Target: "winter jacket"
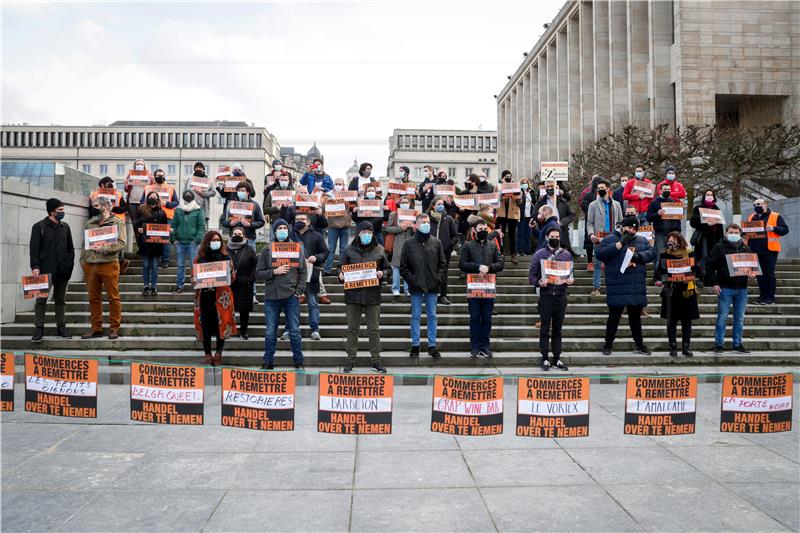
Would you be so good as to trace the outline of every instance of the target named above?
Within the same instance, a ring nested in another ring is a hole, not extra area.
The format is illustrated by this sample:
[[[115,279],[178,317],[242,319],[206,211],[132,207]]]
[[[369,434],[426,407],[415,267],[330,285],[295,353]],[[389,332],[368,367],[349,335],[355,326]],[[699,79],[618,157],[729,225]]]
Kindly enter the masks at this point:
[[[637,214],[646,213],[653,198],[647,197],[640,199],[638,192],[633,192],[633,188],[638,180],[634,179],[630,179],[626,184],[623,194],[623,198],[628,204],[636,209]],[[644,177],[641,181],[647,183],[653,183],[652,181]],[[655,191],[659,191],[657,187]]]
[[[504,218],[517,221],[520,220],[520,207],[523,202],[521,193],[505,197],[501,196],[500,201],[500,205],[497,211],[497,218]]]
[[[287,221],[290,226],[294,223],[296,212],[296,207],[292,204],[288,206],[278,207],[272,205],[272,191],[276,190],[281,191],[293,191],[294,189],[291,183],[286,189],[274,188],[268,192],[265,198],[263,209],[263,213],[265,217],[269,217],[270,222],[281,218]]]
[[[556,203],[556,210],[558,213],[558,220],[563,234],[567,228],[574,220],[574,214],[571,209],[567,200],[560,196],[557,196]],[[547,196],[543,196],[537,201],[536,208],[536,212],[538,213],[539,208],[545,205],[549,205],[547,202]]]
[[[325,206],[328,204],[334,204],[343,203],[345,206],[345,215],[342,217],[326,217],[330,228],[336,229],[349,228],[352,224],[352,206],[347,202],[334,199],[331,193],[322,196],[321,206],[323,211],[323,216],[325,213]]]
[[[148,256],[160,256],[163,251],[163,244],[155,243],[145,242],[146,236],[146,224],[169,224],[166,212],[160,208],[152,212],[150,216],[145,216],[140,206],[139,211],[139,217],[136,223],[133,224],[134,232],[137,242],[139,255],[143,257]],[[143,233],[139,233],[139,229],[143,229]]]
[[[272,264],[271,245],[265,246],[259,257],[256,272],[256,281],[265,281],[265,299],[270,300],[283,300],[294,295],[299,296],[305,293],[307,274],[307,265],[304,259],[306,257],[303,245],[300,242],[300,258],[298,267],[291,267],[287,273],[279,275],[274,274],[274,268]],[[277,221],[273,224],[272,231],[273,237],[276,233]],[[286,242],[293,242],[288,238]]]
[[[617,201],[620,205],[624,212],[625,206],[625,201],[623,197],[624,190],[624,186],[620,186],[613,190],[612,195],[613,200]]]
[[[388,278],[390,268],[383,247],[378,243],[374,237],[369,245],[364,246],[360,243],[360,239],[357,234],[345,251],[342,263],[344,265],[376,261],[376,270],[383,272],[382,282]],[[381,283],[377,286],[345,290],[345,304],[374,305],[380,305],[381,301]]]
[[[687,195],[685,187],[681,183],[676,180],[670,181],[665,179],[658,183],[656,187],[656,194],[658,194],[661,190],[662,185],[666,184],[670,185],[670,197],[678,201],[685,199]]]
[[[553,229],[558,229],[560,233],[561,245],[566,248],[568,244],[568,233],[562,230],[558,220],[555,216],[548,217],[544,223],[537,226],[537,250],[547,246],[547,234]]]
[[[646,217],[647,221],[652,223],[654,234],[665,235],[673,231],[681,232],[681,220],[667,219],[662,219],[658,212],[661,208],[661,203],[675,203],[680,201],[672,197],[665,199],[659,196],[652,201],[649,206]]]
[[[240,219],[231,225],[229,218],[229,213],[230,203],[226,204],[224,211],[220,219],[220,226],[231,230],[237,227],[241,227],[244,231],[246,239],[253,240],[256,238],[256,230],[264,226],[265,224],[265,220],[261,208],[258,203],[251,199],[248,199],[244,202],[252,202],[254,205],[253,215],[250,226],[245,226]]]
[[[116,243],[108,245],[96,250],[86,249],[82,251],[80,260],[81,264],[87,264],[110,263],[118,261],[118,253],[126,247],[126,232],[124,223],[117,217],[112,215],[101,223],[99,217],[95,217],[88,220],[85,227],[87,229],[92,229],[116,225],[118,238]]]
[[[174,243],[199,245],[205,234],[205,218],[203,208],[197,208],[187,211],[180,207],[176,210],[171,223],[172,230],[170,242]]]
[[[529,283],[534,287],[539,287],[540,295],[546,295],[559,296],[567,294],[567,284],[562,284],[558,285],[549,283],[543,287],[538,286],[541,278],[541,260],[550,260],[573,263],[572,256],[567,249],[560,247],[555,251],[547,245],[537,250],[532,257],[529,272]]]
[[[307,284],[307,289],[314,294],[318,294],[320,287],[320,274],[329,254],[328,246],[321,234],[314,230],[313,225],[301,235],[298,235],[303,244],[306,259],[314,255],[315,259],[311,279]]]
[[[753,253],[764,254],[771,252],[768,248],[768,238],[761,238],[759,239],[750,239],[748,243]],[[789,233],[789,228],[781,214],[777,214],[777,219],[772,233],[778,236],[782,236]],[[768,209],[766,211],[760,214],[753,214],[749,220],[752,221],[763,221],[765,227],[772,211]]]
[[[695,234],[699,234],[698,240],[694,246],[695,258],[699,262],[701,258],[707,257],[713,247],[724,238],[724,224],[715,224],[711,225],[701,222],[700,208],[715,209],[719,209],[716,203],[709,206],[702,203],[693,208],[692,214],[690,220],[690,226],[694,228]]]
[[[443,214],[438,221],[432,213],[430,216],[431,230],[430,234],[441,241],[444,251],[446,257],[451,254],[458,240],[458,230],[456,222],[450,215]]]
[[[744,253],[751,253],[751,249],[741,241],[734,244],[727,239],[723,239],[712,248],[706,262],[706,268],[704,284],[708,287],[712,287],[718,285],[723,288],[738,289],[747,288],[749,279],[748,276],[738,276],[732,277],[728,268],[726,257],[727,255]]]
[[[255,280],[258,258],[255,251],[245,242],[240,248],[236,249],[229,248],[229,254],[233,264],[232,270],[235,274],[231,287],[234,297],[234,304],[236,312],[250,312],[253,308],[253,286]]]
[[[39,268],[40,274],[51,274],[51,280],[56,279],[68,281],[71,277],[75,259],[75,252],[70,229],[68,225],[61,221],[55,223],[47,217],[32,226],[30,240],[29,254],[31,270]]]
[[[322,179],[319,179],[315,173],[307,172],[300,178],[300,185],[305,186],[309,194],[313,192],[314,188],[318,185],[326,192],[333,190],[334,186],[333,179],[326,173],[322,174]]]
[[[415,233],[414,237],[410,238],[404,243],[401,253],[400,273],[402,277],[408,284],[410,293],[438,293],[446,275],[446,260],[442,243],[436,237],[430,236],[424,239],[420,238],[419,233]]]
[[[409,225],[404,231],[399,224],[397,211],[390,213],[386,229],[386,234],[395,234],[392,251],[391,266],[399,268],[400,264],[401,253],[403,245],[408,239],[413,237],[414,231],[413,226]]]
[[[668,282],[667,260],[684,259],[673,255],[667,250],[659,258],[659,262],[656,267],[655,278],[664,282],[660,295],[662,301],[660,317],[668,320],[672,319],[681,320],[694,320],[700,318],[698,304],[696,282],[690,291],[688,282]],[[700,277],[700,268],[696,263],[692,270],[696,277]],[[695,255],[689,251],[688,258],[693,259]]]
[[[621,205],[615,200],[608,201],[604,199],[598,198],[589,204],[586,219],[586,231],[587,235],[592,235],[601,232],[610,233],[615,229],[615,225],[622,221],[623,215]],[[610,218],[610,224],[606,226],[606,212],[608,211]]]
[[[188,177],[184,191],[191,190],[194,194],[196,202],[203,212],[203,217],[207,220],[210,216],[210,210],[211,198],[215,197],[217,193],[214,187],[213,180],[210,181],[207,189],[199,191],[194,190],[191,186],[192,177]],[[207,177],[204,175],[199,177]]]
[[[469,274],[478,274],[480,266],[484,265],[488,266],[488,273],[495,274],[501,272],[504,268],[504,259],[495,242],[487,238],[485,241],[471,240],[462,245],[459,261],[459,269],[463,272]]]
[[[618,250],[615,245],[623,239],[619,231],[615,231],[610,235],[604,238],[595,248],[595,256],[605,264],[605,277],[607,289],[607,303],[609,307],[635,306],[642,307],[647,306],[647,269],[646,264],[655,261],[655,251],[644,237],[634,235],[631,241]],[[624,272],[620,271],[628,247],[635,247],[634,260],[636,267],[628,267]]]

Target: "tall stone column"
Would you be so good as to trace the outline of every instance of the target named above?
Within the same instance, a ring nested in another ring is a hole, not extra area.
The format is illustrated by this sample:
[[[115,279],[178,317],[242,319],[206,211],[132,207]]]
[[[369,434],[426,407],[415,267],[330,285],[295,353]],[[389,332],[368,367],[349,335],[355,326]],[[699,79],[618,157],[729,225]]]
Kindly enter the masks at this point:
[[[539,123],[540,127],[539,132],[540,160],[549,160],[549,150],[548,141],[549,135],[548,124],[549,120],[548,97],[548,58],[546,54],[539,55],[538,82]]]
[[[578,10],[579,40],[579,62],[581,97],[581,149],[585,149],[595,141],[595,121],[594,64],[593,7],[591,3],[581,3]]]
[[[611,106],[610,127],[611,131],[615,131],[627,125],[629,116],[628,107],[628,60],[627,33],[628,29],[627,18],[627,4],[624,0],[616,1],[611,0],[608,4],[609,8],[609,40],[610,62],[609,66]]]
[[[518,111],[519,99],[516,85],[512,90],[511,95],[511,144],[511,156],[509,159],[508,166],[513,172],[519,157],[519,130]]]
[[[521,167],[515,170],[515,175],[520,176],[529,174],[529,168],[531,167],[533,146],[532,141],[531,99],[531,69],[529,69],[523,74],[522,81],[522,115],[521,119],[523,127],[523,159]]]
[[[541,127],[539,115],[539,65],[537,61],[532,67],[530,73],[530,115],[528,118],[531,124],[531,147],[532,153],[531,166],[525,170],[527,177],[531,177],[539,168],[541,159],[540,150],[540,127]]]
[[[674,103],[673,90],[670,81],[670,47],[672,43],[672,1],[649,0],[648,5],[649,31],[649,64],[650,118],[651,128],[661,123],[673,123]]]
[[[558,125],[559,114],[558,113],[558,61],[555,40],[552,40],[547,48],[547,55],[548,59],[547,64],[547,87],[548,109],[548,126],[547,147],[548,159],[557,158],[558,136],[559,136]]]
[[[648,8],[647,0],[627,0],[627,33],[628,65],[627,70],[629,91],[628,96],[629,122],[634,125],[644,127],[650,127],[649,112],[648,88],[649,37]]]
[[[609,41],[608,24],[609,2],[605,0],[598,0],[593,3],[594,51],[594,80],[595,102],[595,132],[598,137],[610,132],[610,119],[611,105],[609,71]]]
[[[558,147],[557,156],[558,160],[566,160],[569,156],[569,119],[568,64],[567,35],[565,31],[559,31],[556,40],[556,48],[558,60],[557,76],[558,76],[557,92],[558,110]]]
[[[498,166],[502,166],[505,164],[506,158],[505,152],[507,144],[505,126],[506,128],[505,114],[506,98],[501,101],[499,99],[497,106],[498,125],[497,156]]]
[[[581,91],[580,68],[579,27],[577,12],[567,23],[567,49],[568,79],[569,143],[567,156],[581,149]]]

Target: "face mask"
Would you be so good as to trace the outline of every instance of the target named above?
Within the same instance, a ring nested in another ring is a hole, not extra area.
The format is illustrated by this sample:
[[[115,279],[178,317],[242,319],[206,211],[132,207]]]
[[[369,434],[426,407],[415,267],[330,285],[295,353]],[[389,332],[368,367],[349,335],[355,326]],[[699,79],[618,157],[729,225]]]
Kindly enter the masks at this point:
[[[627,182],[628,181],[621,181],[620,184],[621,187],[624,188],[626,186]]]
[[[426,222],[421,224],[420,223],[419,229],[420,233],[425,234],[429,234],[431,228],[430,223]]]
[[[528,184],[526,183],[522,183],[520,186],[521,190],[527,190],[528,188]]]
[[[626,213],[625,217],[630,216],[634,216],[634,217],[638,215],[635,213]]]
[[[210,249],[214,251],[217,251],[221,249],[221,241],[211,241],[209,244]]]
[[[410,204],[405,203],[407,204],[400,204],[400,208],[403,209],[409,209],[410,205]]]
[[[400,171],[398,174],[398,175],[401,179],[406,177],[406,175],[405,171]]]
[[[237,198],[241,201],[245,200],[246,199],[248,195],[246,191],[237,191]]]
[[[762,214],[764,210],[765,209],[761,206],[754,206],[754,212],[757,214]]]
[[[342,191],[344,189],[343,185],[335,185],[334,188],[335,191]]]
[[[678,248],[678,243],[674,242],[668,242],[666,245],[667,248],[671,250],[674,250]]]
[[[476,232],[476,236],[479,241],[483,241],[487,239],[488,237],[488,230],[481,230]]]
[[[425,179],[430,178],[430,172],[426,170],[425,172],[424,170],[424,177],[427,178]]]
[[[283,241],[287,239],[288,237],[288,230],[286,229],[280,229],[276,231],[276,237],[279,241]]]
[[[359,235],[360,240],[361,244],[365,246],[370,244],[372,241],[373,237],[371,233],[364,233]]]
[[[607,192],[605,189],[601,190],[599,188],[597,192],[600,197],[605,197],[607,193]]]
[[[548,244],[550,248],[554,249],[558,248],[558,247],[560,243],[560,239],[558,238],[549,238],[548,240]]]
[[[154,198],[149,198],[147,201],[149,205],[154,207],[155,206],[158,204],[158,200]]]
[[[306,228],[306,223],[303,221],[297,221],[294,225],[294,229],[299,232]]]
[[[471,183],[473,182],[465,182],[464,184],[467,189],[471,188],[473,184]]]
[[[545,189],[546,195],[550,196],[554,195],[555,191],[555,189],[553,188],[547,188]]]
[[[233,172],[233,176],[243,176],[243,172],[240,170],[234,170]]]
[[[675,174],[673,173],[668,173],[666,176],[667,180],[672,181],[675,179]]]
[[[642,179],[644,176],[644,172],[642,171],[637,171],[636,170],[635,175],[637,179]]]
[[[103,182],[105,183],[100,184],[100,188],[104,188],[109,189],[113,188],[113,184],[108,182]]]
[[[669,198],[670,194],[670,192],[669,191],[665,191],[661,193],[662,198],[666,199]]]
[[[231,240],[236,243],[240,243],[244,241],[244,237],[242,235],[236,234],[232,236]]]
[[[709,204],[713,203],[714,201],[714,197],[712,196],[705,196],[705,202]]]
[[[376,195],[376,193],[372,191],[366,192],[366,195],[365,195],[367,199],[375,199]]]
[[[316,174],[322,174],[323,172],[323,168],[321,164],[315,171]]]
[[[732,243],[738,243],[741,239],[741,235],[737,234],[728,234],[727,237],[728,241]]]
[[[278,164],[277,164],[274,166],[274,170],[280,171],[282,169],[282,165]]]
[[[279,183],[280,188],[285,189],[288,187],[289,183],[289,182],[284,180],[280,180]]]
[[[445,210],[445,208],[443,204],[440,204],[435,206],[435,211],[438,213],[443,213]]]
[[[363,173],[363,177],[367,178],[370,177],[371,173],[371,170],[365,170]]]
[[[187,194],[183,196],[183,199],[185,203],[190,203],[194,200],[194,196],[192,195]]]
[[[165,180],[166,179],[162,176],[158,176],[154,178],[155,182],[159,184],[163,184]]]
[[[512,177],[506,177],[505,180],[507,183],[512,181]]]
[[[194,175],[200,177],[201,177],[205,176],[205,172],[202,170],[200,169],[198,169],[194,171]]]
[[[56,212],[56,214],[55,216],[57,220],[63,220],[65,216],[65,212]]]
[[[144,170],[144,165],[140,164],[136,164],[134,167],[135,170],[140,171]]]
[[[484,182],[486,181],[486,177],[484,176],[480,176],[479,178],[480,182]]]

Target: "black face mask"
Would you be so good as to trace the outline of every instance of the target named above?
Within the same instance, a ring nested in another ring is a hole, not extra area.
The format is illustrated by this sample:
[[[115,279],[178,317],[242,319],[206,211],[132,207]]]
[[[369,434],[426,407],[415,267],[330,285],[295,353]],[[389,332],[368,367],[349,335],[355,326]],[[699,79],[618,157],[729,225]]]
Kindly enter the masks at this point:
[[[668,191],[661,193],[662,198],[667,199],[670,197],[670,192]]]
[[[510,177],[506,177],[505,180],[507,182],[511,182],[512,180],[512,178]]]
[[[231,241],[235,242],[236,243],[240,243],[244,241],[244,237],[240,235],[236,234],[231,237]]]
[[[546,195],[551,196],[553,196],[555,191],[555,189],[551,188],[547,188],[546,190],[545,188],[546,194]]]
[[[481,230],[476,232],[476,236],[479,241],[484,241],[487,239],[488,235],[488,231],[486,230]]]
[[[159,176],[154,178],[156,183],[161,184],[163,184],[165,180],[166,179],[162,176]]]
[[[194,175],[200,177],[204,177],[206,173],[202,170],[200,169],[198,169],[194,171]]]
[[[600,197],[605,197],[607,193],[608,192],[604,189],[602,190],[598,190],[597,192]]]
[[[183,198],[184,202],[189,203],[190,203],[194,200],[194,196],[192,195],[186,194],[188,195],[184,195]]]
[[[158,200],[156,199],[151,198],[147,200],[148,204],[152,207],[154,207],[158,205]]]
[[[551,248],[556,249],[560,244],[560,239],[558,238],[549,238],[548,240],[548,244]]]

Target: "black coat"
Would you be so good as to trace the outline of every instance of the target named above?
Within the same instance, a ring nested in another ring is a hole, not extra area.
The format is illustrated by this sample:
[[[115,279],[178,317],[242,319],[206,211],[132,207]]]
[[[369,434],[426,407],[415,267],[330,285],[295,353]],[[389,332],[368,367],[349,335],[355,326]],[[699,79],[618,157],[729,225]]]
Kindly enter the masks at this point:
[[[320,287],[320,276],[321,270],[329,254],[327,245],[322,235],[310,227],[306,232],[298,236],[303,243],[306,259],[314,255],[316,259],[313,265],[313,270],[311,279],[307,284],[307,290],[314,294],[318,294]]]
[[[556,206],[558,214],[559,223],[562,229],[562,233],[567,233],[567,242],[568,240],[568,232],[564,232],[563,230],[573,222],[575,216],[569,205],[568,201],[562,196],[558,196],[556,200]],[[536,202],[535,211],[538,213],[539,208],[544,205],[547,205],[547,196],[543,196]]]
[[[696,284],[694,289],[689,290],[687,282],[667,282],[667,274],[666,260],[671,259],[681,259],[670,255],[668,251],[660,256],[658,265],[656,267],[655,278],[665,282],[660,294],[662,302],[660,317],[668,320],[672,319],[679,320],[694,320],[700,318],[698,304]],[[692,270],[696,277],[700,276],[700,267],[696,264]],[[693,258],[694,254],[690,252],[688,257]]]
[[[410,293],[438,293],[447,273],[447,264],[442,243],[437,238],[430,236],[425,239],[419,239],[418,233],[404,242],[401,254],[400,272],[402,277],[408,284]]]
[[[388,278],[390,266],[386,258],[383,247],[373,238],[371,244],[365,247],[360,244],[358,234],[345,251],[342,265],[375,261],[377,270],[383,272],[382,282]],[[345,303],[365,305],[380,305],[381,301],[381,284],[373,287],[345,290]]]
[[[724,238],[724,226],[720,224],[709,225],[701,222],[701,218],[699,208],[706,207],[703,203],[694,207],[690,220],[690,224],[695,233],[699,235],[694,248],[695,258],[699,263],[702,258],[707,257],[713,247]],[[712,206],[708,206],[709,209],[719,209],[716,204],[712,204]]]
[[[144,242],[145,237],[145,233],[138,233],[139,228],[145,228],[145,224],[168,224],[169,221],[164,210],[162,209],[152,212],[150,216],[145,216],[142,212],[140,207],[138,221],[134,224],[134,228],[138,246],[138,252],[140,256],[160,256],[163,251],[163,244],[150,243]]]
[[[478,274],[480,265],[486,265],[489,269],[488,273],[497,273],[503,270],[504,266],[504,259],[498,248],[493,240],[487,239],[481,242],[476,239],[467,242],[462,246],[459,261],[459,268],[462,272],[470,274]]]
[[[643,307],[647,306],[647,269],[646,264],[655,261],[655,251],[644,237],[634,236],[627,246],[617,249],[615,244],[621,241],[622,236],[618,231],[614,231],[600,242],[595,248],[595,254],[598,259],[605,264],[605,277],[607,289],[607,303],[609,307],[636,306]],[[619,272],[628,247],[634,247],[636,256],[636,267],[629,267],[623,272]]]
[[[255,272],[258,259],[255,251],[246,244],[240,248],[235,250],[229,248],[229,252],[233,265],[233,270],[236,274],[235,278],[231,285],[234,296],[234,307],[237,313],[243,311],[250,312],[253,308],[253,295],[252,288],[255,281]]]
[[[430,217],[431,231],[431,235],[437,237],[442,243],[446,258],[451,254],[458,240],[458,228],[456,222],[450,215],[444,214],[438,222],[433,216]]]
[[[666,235],[674,231],[681,232],[681,220],[667,219],[662,219],[658,212],[661,208],[661,203],[680,203],[680,201],[670,198],[657,197],[651,201],[646,216],[647,220],[652,223],[654,234]]]
[[[731,277],[727,264],[726,255],[751,252],[750,248],[741,241],[735,244],[732,243],[725,238],[712,248],[707,259],[704,283],[706,287],[712,287],[718,285],[723,288],[731,288],[736,289],[747,288],[749,279],[748,276],[741,276]]]
[[[39,269],[41,274],[51,274],[53,279],[64,280],[68,281],[71,277],[75,259],[75,253],[71,234],[69,226],[63,222],[53,223],[51,219],[47,217],[32,226],[29,251],[31,269]]]

